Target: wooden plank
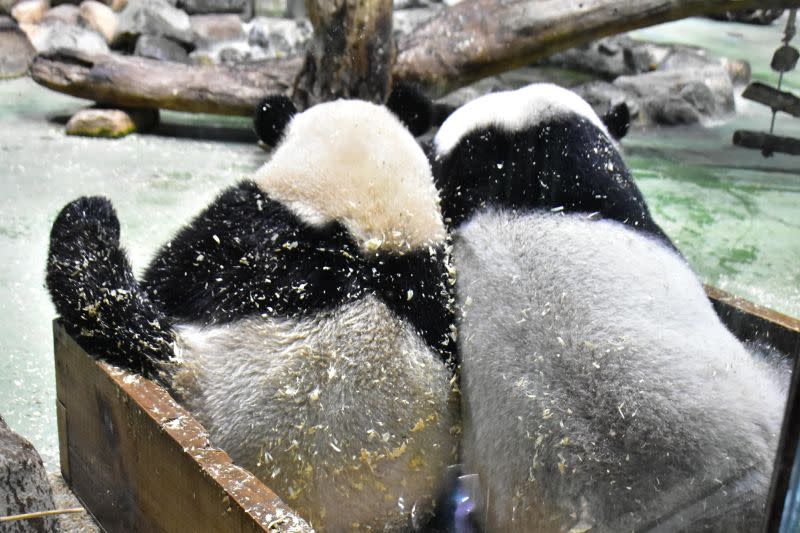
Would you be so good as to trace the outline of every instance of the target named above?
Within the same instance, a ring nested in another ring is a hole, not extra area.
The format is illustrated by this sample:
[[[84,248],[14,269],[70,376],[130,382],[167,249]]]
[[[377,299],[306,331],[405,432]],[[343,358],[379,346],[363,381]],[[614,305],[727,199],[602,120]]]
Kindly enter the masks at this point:
[[[210,444],[206,430],[162,388],[150,381],[93,359],[55,322],[54,327],[57,399],[63,406],[63,415],[59,419],[59,439],[66,449],[67,456],[65,477],[77,495],[107,532],[254,532],[273,531],[302,532],[311,531],[310,527],[294,515],[279,498],[250,473],[232,464],[228,455]]]
[[[782,353],[793,358],[800,358],[800,320],[759,305],[711,286],[705,285],[706,292],[721,319],[731,332],[744,342],[759,340],[766,342]]]
[[[766,105],[775,110],[788,113],[796,117],[800,117],[800,99],[791,93],[782,91],[760,82],[753,82],[743,91],[742,96],[747,99]]]
[[[772,135],[768,133],[748,130],[736,130],[733,136],[733,144],[742,147],[762,150],[767,155],[777,152],[793,155],[800,155],[800,139],[788,137]]]

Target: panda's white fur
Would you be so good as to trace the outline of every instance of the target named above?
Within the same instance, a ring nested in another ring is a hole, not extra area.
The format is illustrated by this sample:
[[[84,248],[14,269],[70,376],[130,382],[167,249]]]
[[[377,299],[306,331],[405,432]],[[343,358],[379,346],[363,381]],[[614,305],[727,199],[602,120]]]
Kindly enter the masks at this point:
[[[446,155],[470,132],[478,129],[495,127],[509,132],[522,130],[539,123],[545,122],[571,112],[588,119],[610,139],[606,127],[588,103],[575,93],[553,84],[542,83],[529,85],[516,90],[491,93],[475,99],[462,106],[450,115],[435,135],[434,144],[437,155]]]
[[[232,453],[233,460],[255,473],[316,527],[326,531],[405,529],[412,510],[424,517],[437,493],[445,467],[453,462],[456,444],[452,433],[458,408],[450,385],[451,375],[432,350],[424,344],[416,333],[376,298],[368,298],[305,320],[253,318],[218,327],[180,326],[181,363],[174,374],[173,390],[211,432],[216,444]]]
[[[401,250],[444,241],[445,231],[438,203],[438,194],[431,178],[429,162],[413,137],[393,114],[384,107],[357,100],[341,100],[317,105],[294,118],[270,161],[257,172],[253,180],[274,199],[288,206],[307,223],[318,225],[334,220],[342,222],[364,250]]]
[[[716,531],[753,531],[760,522],[785,398],[786,380],[764,361],[753,358],[720,322],[697,279],[681,257],[660,242],[612,221],[589,220],[585,215],[526,214],[490,211],[479,213],[457,231],[453,260],[458,270],[457,295],[464,312],[459,325],[464,423],[463,453],[466,471],[479,473],[484,501],[479,515],[490,531],[635,531],[663,521],[674,529],[706,527]],[[724,494],[738,505],[722,500],[720,509],[703,507],[714,493]]]

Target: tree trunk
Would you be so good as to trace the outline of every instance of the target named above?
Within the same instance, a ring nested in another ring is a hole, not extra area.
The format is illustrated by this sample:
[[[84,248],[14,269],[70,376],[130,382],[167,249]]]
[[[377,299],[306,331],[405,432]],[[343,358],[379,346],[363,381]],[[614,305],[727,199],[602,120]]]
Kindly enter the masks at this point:
[[[395,58],[394,43],[392,35],[392,0],[307,0],[308,14],[315,31],[313,43],[295,83],[293,99],[303,108],[309,107],[319,102],[342,98],[357,98],[382,103],[388,94],[391,84],[391,72]]]
[[[383,68],[391,64],[392,49],[389,37],[378,37],[391,32],[390,12],[391,0],[331,0],[315,25],[318,36],[317,48],[298,76],[302,60],[295,58],[234,67],[184,66],[132,57],[112,56],[74,61],[56,57],[37,57],[31,69],[32,77],[41,84],[72,95],[124,106],[146,106],[185,111],[249,115],[261,97],[275,92],[287,93],[295,85],[299,103],[307,105],[341,96],[383,101],[392,79],[417,82],[437,96],[482,77],[524,65],[555,52],[613,34],[711,11],[756,8],[785,8],[800,5],[800,0],[549,0],[468,0],[448,9],[399,42],[397,61],[391,73]]]

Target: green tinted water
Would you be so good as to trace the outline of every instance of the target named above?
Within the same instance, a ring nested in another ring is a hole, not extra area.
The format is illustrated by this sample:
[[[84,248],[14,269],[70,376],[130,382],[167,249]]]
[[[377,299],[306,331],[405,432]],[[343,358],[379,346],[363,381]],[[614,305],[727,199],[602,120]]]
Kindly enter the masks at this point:
[[[670,128],[630,134],[623,143],[628,161],[658,221],[677,244],[703,279],[714,285],[796,317],[800,317],[800,158],[779,154],[765,159],[759,152],[736,147],[730,142],[736,129],[768,130],[772,112],[764,106],[737,97],[737,115],[730,120],[703,128]],[[729,24],[694,18],[635,32],[633,37],[662,42],[676,42],[705,46],[711,53],[749,60],[756,79],[775,85],[778,77],[768,67],[782,34],[783,24],[778,22],[768,27]],[[800,138],[800,120],[780,114],[776,121],[776,134]],[[800,69],[784,76],[783,87],[800,94]]]
[[[79,195],[104,194],[116,204],[122,226],[122,236],[136,268],[142,269],[156,248],[225,186],[256,169],[266,157],[253,143],[214,142],[184,138],[134,135],[118,141],[66,137],[62,126],[47,121],[48,117],[73,113],[87,102],[46,91],[27,79],[0,82],[0,340],[0,412],[13,428],[33,441],[51,469],[57,466],[54,376],[52,358],[51,321],[55,314],[43,286],[48,231],[59,208]],[[800,317],[800,157],[778,156],[764,161],[759,154],[731,147],[731,132],[738,127],[760,128],[768,123],[769,112],[754,104],[739,102],[740,115],[732,122],[707,128],[666,129],[629,135],[623,142],[626,156],[658,220],[705,280],[787,313]],[[778,30],[719,24],[701,19],[681,22],[638,33],[662,40],[683,39],[713,46],[718,52],[751,59],[757,72],[763,71],[778,40]],[[165,113],[164,120],[179,125],[208,124],[208,118]],[[800,121],[779,121],[784,133],[800,137]],[[246,120],[225,118],[214,123],[245,128]],[[748,45],[719,27],[748,35]],[[796,74],[788,82],[800,89]]]

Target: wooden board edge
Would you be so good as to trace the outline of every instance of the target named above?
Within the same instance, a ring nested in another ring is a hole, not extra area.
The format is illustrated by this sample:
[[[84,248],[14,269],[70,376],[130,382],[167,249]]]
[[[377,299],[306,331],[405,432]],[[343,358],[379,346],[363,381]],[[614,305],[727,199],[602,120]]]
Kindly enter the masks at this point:
[[[759,340],[767,343],[785,355],[792,357],[800,357],[800,319],[787,315],[737,296],[715,287],[705,284],[704,288],[707,295],[724,324],[741,340],[745,342]]]
[[[165,492],[175,491],[175,486],[134,486],[148,476],[139,476],[134,470],[148,464],[149,457],[137,457],[137,465],[125,464],[120,472],[120,462],[127,461],[110,450],[95,454],[92,450],[83,450],[80,458],[74,436],[91,432],[94,415],[71,412],[84,407],[75,397],[83,395],[85,404],[91,408],[95,397],[99,403],[113,402],[111,409],[127,414],[111,421],[99,420],[98,424],[116,425],[113,438],[130,438],[133,442],[124,444],[130,448],[158,446],[163,454],[191,475],[191,497],[220,507],[216,510],[204,509],[205,513],[218,519],[218,523],[206,523],[200,531],[282,531],[294,533],[314,531],[302,519],[298,518],[284,502],[251,473],[233,464],[225,452],[212,446],[202,425],[158,384],[103,362],[98,362],[88,355],[64,329],[56,319],[53,324],[56,362],[57,402],[59,409],[59,442],[62,455],[62,471],[66,468],[68,482],[84,504],[98,501],[96,494],[98,490],[108,491],[108,501],[114,500],[112,491],[131,493],[117,496],[126,502],[139,492],[147,492],[149,500],[159,500],[159,488]],[[160,524],[158,516],[126,518],[127,522],[104,524],[103,513],[86,507],[107,531],[133,530],[142,531],[198,531],[197,526],[183,525],[175,519],[168,525]],[[86,382],[96,382],[96,389],[75,394],[64,382],[69,365]],[[85,479],[102,480],[110,476],[115,480],[115,487],[86,486]],[[135,420],[135,428],[119,428],[125,421]],[[172,494],[163,494],[167,501],[176,499]],[[176,513],[191,512],[191,509],[177,509]],[[198,496],[202,491],[210,495],[204,499]],[[75,472],[83,468],[82,476]]]

